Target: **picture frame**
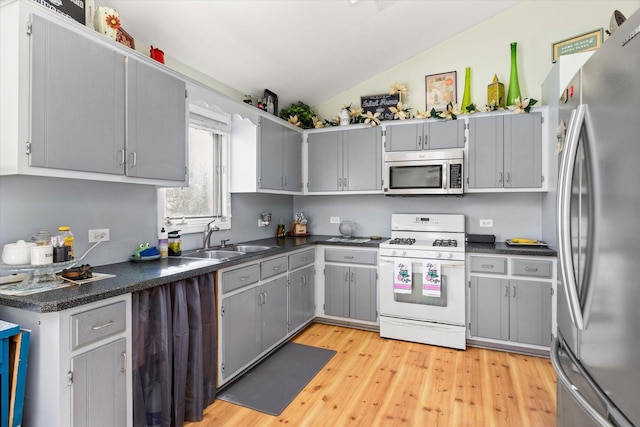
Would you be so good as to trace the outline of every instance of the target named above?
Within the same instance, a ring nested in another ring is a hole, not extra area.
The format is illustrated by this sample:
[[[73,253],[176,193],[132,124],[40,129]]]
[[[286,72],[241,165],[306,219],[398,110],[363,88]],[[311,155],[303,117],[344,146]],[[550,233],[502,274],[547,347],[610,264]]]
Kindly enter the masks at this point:
[[[581,52],[591,51],[599,48],[603,42],[603,27],[595,30],[569,38],[552,44],[552,62],[556,62],[559,57],[565,55]]]
[[[128,33],[121,27],[117,29],[116,37],[116,41],[130,48],[135,50],[135,42],[132,36]]]
[[[445,111],[449,103],[453,104],[457,103],[457,71],[450,71],[442,73],[429,75],[425,75],[425,89],[426,111],[428,112],[434,109],[439,112]]]
[[[392,107],[396,107],[401,100],[401,93],[396,93],[394,94],[384,94],[364,96],[361,97],[361,107],[364,113],[371,112],[372,114],[379,113],[378,119],[382,121],[387,120],[394,120],[394,113],[388,108]]]
[[[278,95],[273,92],[265,88],[264,93],[264,101],[266,105],[265,110],[269,113],[278,116]]]

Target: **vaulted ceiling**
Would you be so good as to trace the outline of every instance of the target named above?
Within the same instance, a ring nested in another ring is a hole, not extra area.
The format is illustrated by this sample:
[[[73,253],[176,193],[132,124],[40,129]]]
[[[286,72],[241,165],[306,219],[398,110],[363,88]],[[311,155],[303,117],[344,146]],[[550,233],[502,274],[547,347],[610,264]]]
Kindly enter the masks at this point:
[[[214,0],[96,0],[96,6],[112,6],[120,15],[123,28],[134,37],[161,49],[169,56],[245,94],[262,95],[265,88],[278,94],[281,108],[299,100],[316,105],[492,17],[517,4],[523,0]]]

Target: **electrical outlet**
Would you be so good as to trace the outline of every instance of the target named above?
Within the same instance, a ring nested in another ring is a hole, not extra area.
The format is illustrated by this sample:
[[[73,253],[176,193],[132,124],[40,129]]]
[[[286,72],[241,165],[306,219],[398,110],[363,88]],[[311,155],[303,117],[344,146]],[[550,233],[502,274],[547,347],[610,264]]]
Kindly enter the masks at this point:
[[[480,219],[479,222],[479,226],[482,227],[493,227],[493,220],[491,219]]]
[[[92,229],[88,230],[88,242],[90,243],[94,243],[99,241],[104,237],[103,243],[105,241],[109,241],[110,237],[110,231],[107,227],[107,229]]]
[[[330,217],[330,223],[335,224],[339,224],[340,222],[340,217],[332,217],[334,216]]]

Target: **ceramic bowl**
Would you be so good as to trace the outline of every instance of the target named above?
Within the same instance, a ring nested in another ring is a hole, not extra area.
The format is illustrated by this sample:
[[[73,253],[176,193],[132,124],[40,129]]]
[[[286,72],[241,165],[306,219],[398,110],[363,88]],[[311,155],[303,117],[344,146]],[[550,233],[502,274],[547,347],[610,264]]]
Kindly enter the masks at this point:
[[[24,240],[20,240],[15,243],[11,243],[4,245],[2,253],[2,262],[9,265],[17,265],[30,264],[30,249],[32,246],[36,246],[36,244],[31,242],[25,242]]]

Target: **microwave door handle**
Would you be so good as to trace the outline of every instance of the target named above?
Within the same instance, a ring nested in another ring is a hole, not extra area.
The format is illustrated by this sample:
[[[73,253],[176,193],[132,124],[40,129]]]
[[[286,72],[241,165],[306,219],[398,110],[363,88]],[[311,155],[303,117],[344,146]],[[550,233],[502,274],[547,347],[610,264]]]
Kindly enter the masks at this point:
[[[566,140],[561,163],[559,178],[557,203],[558,239],[558,247],[559,267],[563,283],[569,311],[574,324],[580,330],[584,330],[585,324],[578,294],[576,278],[573,272],[574,268],[572,254],[570,229],[571,225],[571,198],[572,174],[574,169],[580,134],[584,121],[585,111],[585,105],[579,105],[577,109],[572,112],[566,136]]]
[[[443,162],[443,188],[444,190],[448,189],[448,162]]]

